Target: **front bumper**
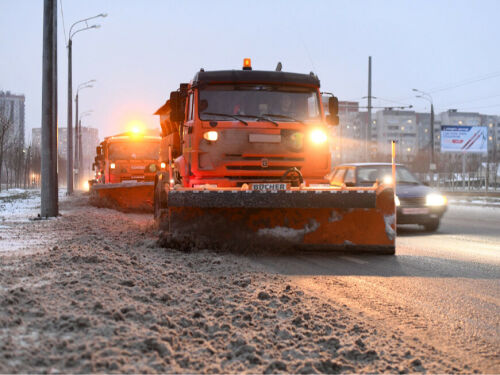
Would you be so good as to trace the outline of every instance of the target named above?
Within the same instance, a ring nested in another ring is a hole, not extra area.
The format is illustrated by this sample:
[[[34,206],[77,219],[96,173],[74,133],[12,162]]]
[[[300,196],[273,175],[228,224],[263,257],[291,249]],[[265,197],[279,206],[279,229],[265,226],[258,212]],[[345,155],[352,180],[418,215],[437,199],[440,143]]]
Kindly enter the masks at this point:
[[[432,222],[441,219],[441,218],[447,210],[447,206],[430,206],[432,207],[425,206],[421,206],[417,207],[413,206],[397,206],[397,224],[424,224]]]

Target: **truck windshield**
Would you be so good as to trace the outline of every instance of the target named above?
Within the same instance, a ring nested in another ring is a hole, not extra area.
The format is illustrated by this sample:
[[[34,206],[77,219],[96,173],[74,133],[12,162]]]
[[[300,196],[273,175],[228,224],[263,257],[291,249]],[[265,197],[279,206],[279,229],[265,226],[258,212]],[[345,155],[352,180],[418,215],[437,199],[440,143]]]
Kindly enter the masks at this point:
[[[158,160],[159,156],[159,142],[116,142],[109,144],[108,148],[109,160]]]
[[[320,120],[320,111],[317,91],[312,88],[255,84],[246,85],[209,85],[199,90],[199,116],[201,120],[228,120],[228,115],[242,117],[248,116],[249,118],[258,116],[286,122]]]

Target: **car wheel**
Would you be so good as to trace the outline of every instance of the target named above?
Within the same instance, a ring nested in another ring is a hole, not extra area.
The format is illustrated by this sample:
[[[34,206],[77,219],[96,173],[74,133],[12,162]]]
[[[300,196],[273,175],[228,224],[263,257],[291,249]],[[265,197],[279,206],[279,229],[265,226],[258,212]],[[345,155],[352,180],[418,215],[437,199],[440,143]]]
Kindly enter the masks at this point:
[[[440,223],[439,219],[428,222],[422,226],[424,226],[424,230],[428,232],[435,232],[438,228],[440,224]]]

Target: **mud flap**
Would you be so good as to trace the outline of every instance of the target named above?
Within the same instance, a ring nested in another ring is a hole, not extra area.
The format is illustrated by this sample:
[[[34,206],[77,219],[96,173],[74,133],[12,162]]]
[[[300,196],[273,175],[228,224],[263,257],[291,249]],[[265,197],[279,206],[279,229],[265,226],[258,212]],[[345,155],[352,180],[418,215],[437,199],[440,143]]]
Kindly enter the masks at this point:
[[[171,233],[189,233],[193,236],[200,236],[224,244],[233,244],[237,246],[245,246],[251,243],[260,246],[295,248],[310,250],[349,250],[370,251],[393,254],[395,243],[395,229],[390,219],[396,217],[392,189],[367,190],[303,190],[270,192],[236,191],[216,191],[172,190],[168,192],[169,229]]]
[[[111,208],[126,212],[136,211],[139,212],[153,212],[154,184],[153,182],[140,182],[136,183],[99,184],[93,184],[90,189],[90,197],[89,201],[93,206]]]

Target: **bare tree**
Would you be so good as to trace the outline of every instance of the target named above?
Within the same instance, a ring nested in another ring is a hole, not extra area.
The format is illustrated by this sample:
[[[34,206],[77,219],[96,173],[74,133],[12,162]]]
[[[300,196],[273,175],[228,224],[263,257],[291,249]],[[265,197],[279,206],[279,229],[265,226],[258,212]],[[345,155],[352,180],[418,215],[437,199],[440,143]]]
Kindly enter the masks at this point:
[[[4,162],[5,152],[8,147],[7,143],[10,130],[13,124],[12,120],[4,113],[3,108],[0,108],[0,192],[1,190],[1,185],[3,168]]]

